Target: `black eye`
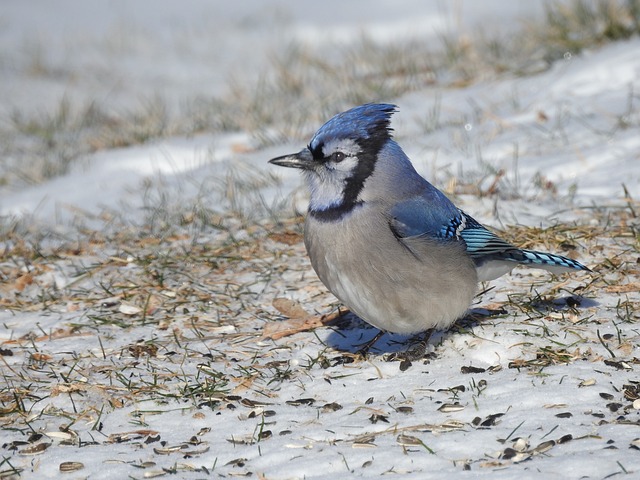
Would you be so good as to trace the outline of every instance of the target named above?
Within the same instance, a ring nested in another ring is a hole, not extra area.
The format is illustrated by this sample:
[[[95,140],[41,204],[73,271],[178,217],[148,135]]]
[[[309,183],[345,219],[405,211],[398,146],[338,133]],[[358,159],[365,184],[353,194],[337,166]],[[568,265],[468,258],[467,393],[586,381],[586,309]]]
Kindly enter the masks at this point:
[[[338,163],[344,160],[346,156],[343,152],[336,152],[332,154],[332,161],[336,163]]]

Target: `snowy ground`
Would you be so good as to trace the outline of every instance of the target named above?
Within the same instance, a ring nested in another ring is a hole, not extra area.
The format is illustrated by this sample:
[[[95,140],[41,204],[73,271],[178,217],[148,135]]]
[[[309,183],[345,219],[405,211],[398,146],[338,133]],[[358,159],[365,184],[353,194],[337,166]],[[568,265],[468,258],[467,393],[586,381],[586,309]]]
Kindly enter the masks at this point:
[[[352,354],[375,331],[350,315],[327,323],[320,315],[337,313],[340,306],[314,275],[302,246],[301,219],[290,214],[305,211],[297,173],[266,166],[268,158],[299,149],[320,124],[308,125],[290,143],[262,144],[246,130],[163,137],[127,147],[99,149],[73,165],[68,173],[37,183],[10,183],[0,186],[0,214],[4,217],[0,271],[0,478],[57,478],[61,471],[73,471],[73,478],[147,478],[175,473],[179,478],[244,477],[272,479],[370,477],[385,474],[405,478],[484,476],[495,478],[635,478],[640,470],[640,309],[640,112],[640,42],[637,38],[560,59],[549,69],[522,78],[509,75],[457,85],[429,85],[394,98],[370,98],[400,105],[393,121],[396,137],[422,173],[447,192],[467,211],[519,245],[570,255],[587,264],[595,273],[556,277],[525,269],[491,283],[493,289],[478,297],[473,312],[450,331],[434,335],[429,356],[404,370],[384,356],[405,347],[406,338],[390,335],[366,361]],[[269,68],[270,55],[294,41],[321,47],[324,41],[346,46],[364,33],[383,39],[435,38],[438,33],[497,23],[505,30],[520,28],[518,18],[540,16],[541,4],[506,2],[404,2],[402,10],[385,2],[327,2],[312,8],[292,1],[227,4],[203,2],[66,2],[6,1],[0,14],[0,117],[6,125],[17,111],[26,116],[57,109],[63,97],[73,105],[94,101],[118,109],[160,96],[172,110],[202,96],[224,92],[232,78],[246,81]]]

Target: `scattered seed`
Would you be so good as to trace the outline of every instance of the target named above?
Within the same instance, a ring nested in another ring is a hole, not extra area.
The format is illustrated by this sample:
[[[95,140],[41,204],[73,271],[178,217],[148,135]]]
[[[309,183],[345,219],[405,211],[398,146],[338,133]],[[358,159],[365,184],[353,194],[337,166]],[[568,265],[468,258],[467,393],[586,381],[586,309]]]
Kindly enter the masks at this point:
[[[157,454],[162,455],[166,455],[184,450],[186,447],[186,445],[173,445],[175,446],[171,446],[162,448],[154,448],[153,451]]]
[[[606,400],[612,400],[614,399],[614,395],[608,393],[602,392],[603,393],[599,393],[600,397]]]
[[[253,445],[255,442],[252,436],[244,436],[242,437],[236,437],[226,438],[227,442],[231,443],[234,445]]]
[[[77,462],[69,461],[67,462],[62,462],[59,466],[59,470],[62,472],[71,472],[80,470],[84,468],[84,464],[80,462]]]
[[[530,453],[526,452],[520,452],[515,455],[511,460],[514,463],[518,463],[522,462],[531,458],[532,456]]]
[[[620,362],[606,359],[604,361],[605,365],[607,365],[615,368],[619,370],[632,370],[632,368],[628,363],[621,361]]]
[[[488,427],[495,426],[497,423],[498,419],[504,415],[504,413],[499,413],[495,414],[490,415],[483,421],[480,424],[481,427]]]
[[[558,439],[556,442],[558,444],[563,444],[573,440],[573,435],[569,434],[566,434]]]
[[[344,407],[343,406],[335,402],[331,402],[333,403],[328,403],[323,406],[322,409],[324,411],[337,411],[342,409]]]
[[[225,325],[221,326],[208,328],[208,331],[212,334],[228,334],[235,333],[237,332],[237,328],[233,325]]]
[[[617,412],[623,406],[621,403],[613,402],[606,405],[608,409],[612,412]]]
[[[437,410],[443,413],[450,413],[457,412],[462,410],[466,407],[465,406],[458,403],[452,403],[454,404],[446,403],[437,408],[439,409]]]
[[[514,439],[513,445],[513,449],[517,451],[518,452],[524,452],[528,449],[529,445],[529,443],[527,439],[521,437],[517,437],[519,438]]]
[[[30,435],[27,440],[28,443],[34,443],[38,441],[43,438],[44,435],[41,433],[34,433]]]
[[[637,449],[635,450],[640,450],[640,438],[635,438],[634,440],[630,442],[630,448]]]
[[[399,434],[396,440],[398,444],[405,446],[414,446],[423,445],[423,443],[419,438],[412,436],[404,434]]]
[[[461,392],[465,392],[466,388],[464,385],[457,385],[459,386],[455,386],[446,388],[441,388],[436,391],[438,392],[454,393]]]
[[[11,451],[17,451],[19,447],[30,444],[28,442],[19,440],[16,440],[2,445],[2,447],[7,449]]]
[[[541,454],[546,452],[555,446],[556,442],[554,440],[550,440],[541,443],[534,448],[531,452],[534,454]]]
[[[225,466],[230,466],[228,465],[239,467],[244,467],[247,461],[247,459],[245,458],[236,458],[238,459],[234,459],[226,463]]]
[[[345,365],[350,364],[355,362],[355,359],[353,355],[340,355],[342,356],[335,357],[331,359],[331,366],[334,367],[340,365]]]
[[[374,448],[378,446],[374,444],[375,436],[371,435],[365,435],[355,439],[352,445],[352,448]]]
[[[474,374],[485,373],[486,369],[485,368],[470,366],[462,366],[461,369],[461,373],[464,374]]]
[[[589,379],[581,381],[578,386],[581,387],[583,387],[592,386],[596,384],[596,380],[592,378],[593,379]]]
[[[152,436],[159,435],[159,432],[151,430],[141,430],[112,434],[108,436],[107,443],[122,443],[130,441],[136,439],[140,439],[145,438],[148,436]]]
[[[124,302],[119,305],[118,311],[123,314],[132,316],[135,315],[139,314],[142,310],[142,309],[134,305],[129,304]]]
[[[359,445],[368,444],[372,444],[375,440],[375,435],[371,434],[367,434],[356,437],[354,440],[354,444],[361,444]]]
[[[159,434],[157,435],[150,435],[144,440],[144,444],[148,444],[158,442],[156,441],[160,441],[161,437]]]
[[[636,384],[624,384],[623,387],[623,393],[624,397],[628,400],[633,401],[640,399],[640,385]]]
[[[120,304],[120,300],[116,297],[112,297],[114,298],[105,299],[100,303],[100,307],[102,308],[109,309],[116,307]]]
[[[58,439],[62,441],[71,441],[76,439],[77,438],[77,434],[76,433],[71,431],[67,432],[57,431],[52,431],[50,432],[45,432],[44,435],[48,436],[46,437]]]
[[[19,453],[22,455],[35,455],[43,453],[47,448],[51,446],[51,443],[42,442],[34,445],[29,446],[23,449],[19,450],[18,454]]]
[[[250,419],[254,418],[259,415],[262,414],[263,410],[262,408],[252,409],[247,415],[247,418]]]
[[[438,426],[434,426],[433,431],[441,431],[443,432],[448,431],[461,430],[466,426],[465,423],[457,420],[452,419],[446,421]]]
[[[554,415],[558,418],[570,418],[574,415],[570,412],[564,412]]]
[[[168,472],[164,470],[148,470],[150,471],[145,471],[143,477],[146,478],[154,478],[162,476],[167,475]]]
[[[243,405],[251,408],[256,407],[262,406],[273,405],[270,403],[252,400],[244,398],[239,402]]]
[[[396,408],[396,409],[399,413],[410,414],[414,412],[414,410],[412,407],[408,406],[400,406]]]
[[[412,362],[408,359],[406,358],[401,361],[399,366],[399,370],[404,372],[405,371],[409,369],[412,365]]]
[[[285,402],[286,404],[294,406],[307,405],[312,405],[315,401],[315,399],[311,398],[302,398],[300,399],[294,400],[290,400]]]
[[[482,468],[500,468],[505,466],[504,463],[497,461],[489,461],[485,462],[482,462],[478,465]]]
[[[511,459],[520,453],[515,450],[516,449],[510,448],[506,448],[501,454],[499,458],[506,460],[510,460]]]
[[[386,423],[389,423],[388,418],[388,416],[379,414],[372,414],[369,418],[370,422],[374,424],[375,424],[379,421]]]

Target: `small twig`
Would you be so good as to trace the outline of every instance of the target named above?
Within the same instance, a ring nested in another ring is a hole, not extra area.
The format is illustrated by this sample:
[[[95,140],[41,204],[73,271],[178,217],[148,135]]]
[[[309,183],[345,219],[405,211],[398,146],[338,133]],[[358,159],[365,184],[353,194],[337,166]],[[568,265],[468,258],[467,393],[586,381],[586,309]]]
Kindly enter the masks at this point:
[[[605,342],[600,333],[599,328],[597,331],[598,340],[599,338],[600,342],[609,353],[610,354],[612,358],[616,358],[615,354],[613,352],[608,346]]]

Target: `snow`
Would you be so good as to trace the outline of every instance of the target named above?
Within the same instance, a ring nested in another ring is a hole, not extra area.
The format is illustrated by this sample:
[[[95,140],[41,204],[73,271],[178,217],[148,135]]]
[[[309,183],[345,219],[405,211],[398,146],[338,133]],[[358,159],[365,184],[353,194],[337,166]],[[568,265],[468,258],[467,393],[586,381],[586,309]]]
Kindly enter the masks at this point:
[[[126,246],[100,248],[100,238],[84,257],[62,251],[51,268],[8,260],[2,268],[33,272],[32,284],[0,286],[2,298],[26,305],[0,311],[0,348],[13,352],[3,356],[1,409],[9,409],[21,374],[34,379],[38,394],[24,399],[25,413],[3,413],[0,472],[20,467],[28,478],[58,478],[61,462],[80,461],[85,467],[74,474],[96,479],[161,476],[175,468],[179,478],[202,478],[211,475],[277,479],[371,477],[385,474],[403,478],[491,477],[496,478],[599,478],[640,472],[639,413],[623,390],[639,381],[637,312],[625,317],[625,307],[638,305],[637,241],[623,228],[608,237],[589,241],[573,230],[566,241],[576,243],[579,260],[602,269],[600,281],[586,274],[550,279],[549,274],[523,270],[498,280],[474,307],[508,306],[508,312],[434,335],[429,360],[402,372],[381,355],[403,348],[406,337],[391,336],[379,344],[380,354],[349,364],[347,353],[374,333],[357,320],[276,340],[261,338],[262,327],[285,318],[270,304],[276,296],[297,300],[308,313],[326,313],[337,305],[312,272],[301,243],[290,245],[230,221],[233,226],[186,241],[178,239],[164,251],[129,252]],[[328,1],[311,4],[291,0],[224,2],[138,0],[31,2],[4,0],[0,17],[0,117],[4,123],[12,112],[52,112],[63,97],[78,106],[96,98],[116,108],[136,104],[159,93],[173,104],[227,90],[230,77],[247,80],[268,67],[269,55],[295,40],[316,46],[349,44],[365,34],[380,42],[482,28],[518,29],[522,18],[541,15],[542,2],[473,1],[443,2]],[[563,59],[547,71],[531,76],[482,81],[458,88],[434,87],[387,100],[400,105],[392,121],[396,137],[421,173],[444,189],[452,179],[487,189],[493,178],[487,171],[504,169],[507,183],[497,198],[457,190],[456,201],[473,216],[491,225],[552,226],[564,221],[605,226],[607,214],[591,207],[625,206],[623,183],[636,201],[640,196],[640,40],[636,38]],[[203,202],[219,213],[250,210],[257,199],[268,206],[292,203],[299,212],[306,208],[298,172],[269,166],[267,159],[301,149],[303,142],[257,148],[247,132],[166,138],[90,154],[67,174],[36,185],[0,185],[0,216],[23,216],[35,225],[71,228],[75,217],[99,219],[106,211],[138,224],[163,193],[171,206]],[[257,238],[265,247],[228,253],[218,239],[227,235],[241,246]],[[31,433],[43,433],[52,446],[33,456],[26,451]],[[570,359],[531,369],[526,363],[561,349]],[[202,257],[180,257],[174,275],[171,256],[189,247],[202,249]],[[136,291],[154,268],[165,284]],[[535,310],[536,293],[558,302],[557,308]],[[423,122],[438,103],[438,127],[427,133]],[[232,180],[250,177],[254,185],[234,196]],[[46,302],[45,286],[65,293],[63,302]],[[505,453],[508,446],[530,457],[513,463]],[[158,353],[137,354],[136,347],[158,344]],[[579,309],[567,308],[565,299],[577,297],[583,302]],[[214,394],[188,393],[206,383]],[[205,249],[208,243],[224,252],[219,258]],[[554,439],[547,452],[533,448]],[[534,186],[537,177],[548,183],[546,189]],[[622,215],[622,219],[637,228],[637,219]],[[462,366],[478,367],[475,373],[462,373]],[[444,404],[460,404],[451,411],[441,411]],[[47,69],[47,75],[33,74],[34,67]],[[144,393],[159,381],[158,393]]]

